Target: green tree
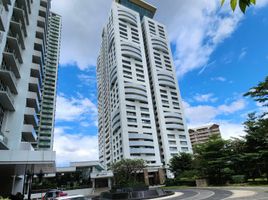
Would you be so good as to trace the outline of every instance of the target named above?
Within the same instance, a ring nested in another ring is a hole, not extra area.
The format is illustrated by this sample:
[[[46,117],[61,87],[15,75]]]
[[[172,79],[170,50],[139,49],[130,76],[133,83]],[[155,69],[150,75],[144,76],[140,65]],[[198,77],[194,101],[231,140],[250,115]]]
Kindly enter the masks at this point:
[[[174,173],[174,174],[176,178],[181,174],[188,170],[191,170],[193,166],[192,167],[193,160],[192,155],[188,153],[183,152],[177,155],[172,157],[169,164],[169,168],[172,173]]]
[[[245,136],[246,144],[246,148],[245,155],[247,160],[252,160],[254,164],[250,170],[249,168],[248,175],[254,179],[256,176],[265,175],[268,182],[268,124],[267,111],[258,115],[255,113],[250,113],[247,120],[244,124],[247,135]],[[253,98],[257,102],[261,103],[264,107],[268,107],[268,76],[266,76],[265,80],[261,82],[256,86],[250,89],[244,96],[249,96]]]
[[[263,115],[257,117],[255,113],[250,113],[246,122],[244,123],[245,127],[245,132],[248,134],[244,137],[245,139],[245,159],[248,163],[247,172],[248,177],[251,178],[255,179],[257,177],[264,175],[268,178],[268,120],[267,118],[263,118]]]
[[[132,186],[138,184],[139,184],[138,177],[139,174],[143,173],[143,171],[146,166],[144,160],[140,159],[123,159],[111,165],[111,170],[113,171],[114,175],[115,182],[117,186],[127,187],[128,186]]]
[[[245,140],[242,138],[232,138],[229,142],[230,158],[229,156],[230,162],[230,167],[234,172],[234,174],[239,175],[245,175],[245,173],[246,163],[244,158],[245,144]]]
[[[249,96],[251,97],[256,101],[260,103],[263,103],[263,106],[268,106],[268,75],[263,82],[261,82],[256,86],[250,89],[250,91],[243,95],[245,96]]]
[[[232,173],[231,169],[230,168],[231,163],[230,158],[230,154],[229,141],[224,140],[217,136],[211,136],[208,142],[201,144],[197,145],[194,147],[196,168],[198,171],[200,176],[204,178],[207,178],[211,184],[223,184],[228,180],[229,180]]]
[[[247,8],[248,7],[249,7],[253,4],[255,5],[256,4],[256,0],[230,0],[230,5],[233,11],[235,11],[236,8],[239,3],[240,10],[241,10],[244,14]],[[225,2],[225,0],[221,0],[221,4],[222,6]]]

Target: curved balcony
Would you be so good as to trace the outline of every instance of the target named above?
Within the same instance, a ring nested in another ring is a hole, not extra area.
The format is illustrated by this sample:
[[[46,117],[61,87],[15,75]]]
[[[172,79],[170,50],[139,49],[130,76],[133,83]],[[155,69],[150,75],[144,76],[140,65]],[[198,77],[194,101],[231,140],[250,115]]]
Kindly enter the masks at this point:
[[[136,16],[133,14],[125,10],[123,10],[119,8],[118,11],[119,14],[124,14],[129,16],[127,17],[133,18],[131,19],[136,20]]]
[[[119,112],[120,114],[120,110],[117,110],[115,111],[111,114],[111,118],[113,122],[114,120],[114,118],[118,113],[119,115],[120,116]]]
[[[131,154],[154,154],[155,152],[156,151],[152,148],[131,148],[130,151]]]
[[[116,66],[112,69],[110,77],[111,89],[113,85],[117,78],[117,70],[116,69],[117,67]]]
[[[114,39],[114,31],[113,27],[110,31],[109,29],[108,36],[108,51],[110,51],[110,49],[113,43]]]
[[[161,70],[157,72],[157,76],[159,77],[163,77],[171,81],[174,81],[174,77],[172,73],[168,71],[164,70]]]
[[[139,134],[129,133],[129,139],[153,139],[152,135],[144,134]]]
[[[152,41],[152,45],[154,49],[160,50],[164,52],[169,53],[169,50],[167,46],[166,42],[163,41],[159,39],[153,38]]]
[[[182,120],[182,115],[177,113],[169,112],[165,113],[164,112],[164,116],[167,120],[169,118],[173,118],[178,120]]]
[[[162,78],[158,80],[160,86],[167,86],[171,88],[176,89],[176,85],[174,81],[167,80],[167,79]]]
[[[122,54],[128,56],[141,60],[142,56],[141,51],[139,47],[132,44],[127,43],[123,42],[121,45],[121,48]]]
[[[132,88],[137,89],[143,91],[147,94],[146,91],[147,91],[145,86],[141,84],[133,83],[125,83],[125,88]]]
[[[168,124],[176,123],[174,124],[176,124],[180,122],[182,123],[182,119],[172,118],[165,118],[165,122]]]
[[[129,146],[133,147],[136,146],[142,147],[145,146],[150,147],[154,147],[154,142],[152,141],[144,141],[140,140],[142,141],[129,141]]]
[[[113,132],[120,128],[120,122],[117,123],[115,123],[113,128],[112,126],[112,132]]]
[[[118,19],[121,21],[127,22],[135,26],[137,26],[137,20],[136,16],[126,11],[122,10],[118,10]]]
[[[174,129],[183,131],[184,130],[184,126],[178,123],[176,124],[166,124],[166,128],[169,129]]]
[[[147,93],[145,89],[142,89],[134,87],[134,86],[131,87],[127,86],[129,87],[125,87],[125,94],[137,94],[142,96],[147,97]]]
[[[126,100],[136,100],[142,102],[148,103],[148,101],[147,97],[140,94],[132,93],[126,93]]]

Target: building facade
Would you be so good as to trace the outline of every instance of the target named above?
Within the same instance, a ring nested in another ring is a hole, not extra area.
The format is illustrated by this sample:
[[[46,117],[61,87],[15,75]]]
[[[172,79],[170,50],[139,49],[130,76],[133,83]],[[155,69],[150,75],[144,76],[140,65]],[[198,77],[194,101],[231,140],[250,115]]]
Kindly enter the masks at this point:
[[[189,132],[190,138],[192,145],[201,144],[207,142],[211,136],[215,135],[216,136],[221,137],[220,129],[218,124],[213,124],[211,125],[203,126],[189,129]]]
[[[100,162],[106,167],[123,158],[137,158],[145,160],[149,170],[149,173],[162,167],[166,168],[169,161],[172,156],[181,152],[191,152],[191,144],[187,130],[177,81],[173,62],[166,31],[164,26],[152,19],[156,11],[155,7],[143,1],[137,0],[117,0],[113,2],[108,21],[103,30],[101,48],[97,66],[99,129],[99,150]],[[167,171],[167,177],[173,176]],[[159,175],[162,173],[158,171]]]
[[[54,126],[55,118],[56,96],[57,82],[58,72],[59,58],[60,50],[61,26],[62,28],[61,16],[55,13],[50,12],[48,18],[48,23],[46,45],[46,52],[44,70],[44,75],[42,87],[42,99],[40,109],[40,120],[38,128],[38,143],[37,148],[45,150],[53,150]]]
[[[46,48],[48,21],[50,10],[50,0],[2,0],[0,6],[0,60],[1,64],[0,73],[0,148],[0,195],[7,195],[11,193],[22,192],[26,192],[29,188],[27,187],[29,178],[33,174],[39,173],[40,171],[49,172],[55,168],[55,152],[51,151],[40,151],[33,148],[37,142],[37,135],[36,131],[41,117],[38,115],[42,101],[42,95],[41,88],[43,83],[45,59],[47,48]]]

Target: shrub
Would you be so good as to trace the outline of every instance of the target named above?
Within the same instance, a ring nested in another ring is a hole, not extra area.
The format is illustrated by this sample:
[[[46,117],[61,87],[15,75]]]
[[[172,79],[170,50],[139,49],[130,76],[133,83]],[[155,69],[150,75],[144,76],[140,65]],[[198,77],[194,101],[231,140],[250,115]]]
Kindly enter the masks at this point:
[[[237,184],[241,183],[245,183],[245,175],[233,175],[232,178],[232,182]]]

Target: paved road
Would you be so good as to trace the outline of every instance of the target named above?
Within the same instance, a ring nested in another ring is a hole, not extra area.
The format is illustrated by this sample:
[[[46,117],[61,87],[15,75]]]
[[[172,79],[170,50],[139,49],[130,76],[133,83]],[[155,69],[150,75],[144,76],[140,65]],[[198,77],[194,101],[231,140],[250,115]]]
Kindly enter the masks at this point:
[[[169,200],[268,200],[268,187],[249,187],[229,188],[226,187],[222,188],[196,188],[190,189],[172,190],[182,193],[182,195],[178,197],[174,198],[169,198]]]

